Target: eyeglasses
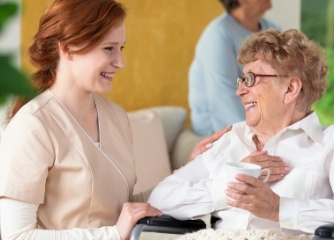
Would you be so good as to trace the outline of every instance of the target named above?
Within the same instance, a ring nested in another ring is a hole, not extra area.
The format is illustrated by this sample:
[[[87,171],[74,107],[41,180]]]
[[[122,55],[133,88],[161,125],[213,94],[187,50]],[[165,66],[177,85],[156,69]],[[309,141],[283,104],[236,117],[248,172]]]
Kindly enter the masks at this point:
[[[289,75],[270,75],[260,74],[256,74],[252,72],[248,72],[244,77],[238,77],[236,80],[237,84],[237,88],[239,88],[244,81],[247,87],[252,87],[254,84],[257,76],[258,77],[286,77]]]

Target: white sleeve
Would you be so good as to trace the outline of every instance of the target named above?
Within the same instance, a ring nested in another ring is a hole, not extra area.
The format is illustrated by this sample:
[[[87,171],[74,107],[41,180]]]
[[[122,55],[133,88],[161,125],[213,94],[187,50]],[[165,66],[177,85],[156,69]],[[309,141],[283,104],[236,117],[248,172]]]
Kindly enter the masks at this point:
[[[80,240],[88,239],[91,240],[95,239],[102,240],[121,240],[120,236],[116,227],[115,226],[109,227],[94,228],[84,229],[76,228],[68,230],[45,230],[36,228],[38,204],[28,203],[7,198],[0,198],[0,214],[1,234],[2,240],[28,240],[32,239],[37,240]]]
[[[280,204],[280,224],[282,228],[292,229],[299,230],[306,232],[313,233],[315,229],[321,225],[332,223],[334,222],[334,214],[332,210],[334,209],[334,200],[332,199],[303,200],[284,198],[281,197]]]
[[[209,179],[209,171],[200,154],[195,160],[190,162],[185,166],[176,171],[171,175],[166,178],[156,186],[149,198],[148,202],[153,206],[165,213],[179,219],[190,219],[202,216],[217,210],[217,206],[221,200],[219,194],[215,193],[216,179]],[[220,186],[220,192],[222,191]]]
[[[330,193],[331,197],[327,198],[320,198],[321,195],[314,199],[296,199],[280,197],[280,201],[279,218],[281,227],[284,228],[301,230],[301,231],[313,233],[316,228],[322,225],[334,223],[334,196],[334,159],[331,159],[331,165],[328,172],[329,180],[329,186],[327,178],[323,177],[322,180],[313,181],[314,187],[316,189],[323,192],[325,191]]]

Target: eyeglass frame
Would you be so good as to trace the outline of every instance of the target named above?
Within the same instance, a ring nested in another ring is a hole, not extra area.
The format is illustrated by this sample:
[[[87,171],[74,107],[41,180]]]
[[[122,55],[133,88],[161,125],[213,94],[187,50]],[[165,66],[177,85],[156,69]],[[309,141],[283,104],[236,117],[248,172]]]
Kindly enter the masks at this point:
[[[258,74],[251,72],[249,72],[245,74],[244,77],[238,77],[236,80],[237,84],[237,88],[239,88],[242,83],[245,82],[245,84],[247,87],[251,87],[255,84],[256,80],[256,77],[288,77],[288,75],[278,75],[262,74]],[[250,84],[246,81],[247,75],[250,76],[252,76],[251,80],[252,80]]]

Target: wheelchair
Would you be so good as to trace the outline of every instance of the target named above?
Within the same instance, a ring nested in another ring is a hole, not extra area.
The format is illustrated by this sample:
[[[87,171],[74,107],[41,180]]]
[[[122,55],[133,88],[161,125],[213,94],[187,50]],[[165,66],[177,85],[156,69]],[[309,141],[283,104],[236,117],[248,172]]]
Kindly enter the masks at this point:
[[[139,220],[134,228],[131,233],[130,240],[139,240],[142,232],[155,232],[160,233],[179,234],[183,234],[195,232],[206,228],[206,224],[203,220],[199,219],[195,220],[178,220],[168,215],[164,215],[156,217],[146,217]],[[310,240],[329,240],[334,239],[334,224],[327,224],[319,226],[315,231],[314,235]]]

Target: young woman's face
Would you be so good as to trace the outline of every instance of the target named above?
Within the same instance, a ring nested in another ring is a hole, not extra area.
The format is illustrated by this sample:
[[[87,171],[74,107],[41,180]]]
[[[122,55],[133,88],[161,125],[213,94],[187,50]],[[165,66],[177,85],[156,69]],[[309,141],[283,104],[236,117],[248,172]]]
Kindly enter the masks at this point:
[[[122,54],[122,50],[126,41],[124,22],[118,26],[113,28],[109,31],[98,45],[88,52],[83,54],[74,54],[70,63],[72,77],[76,85],[88,92],[92,92],[107,93],[111,91],[112,82],[117,71],[125,66]]]

